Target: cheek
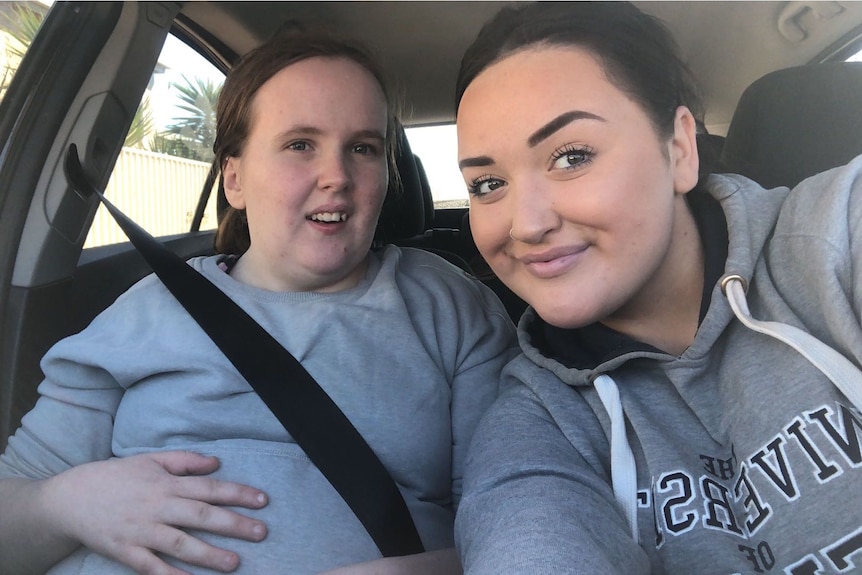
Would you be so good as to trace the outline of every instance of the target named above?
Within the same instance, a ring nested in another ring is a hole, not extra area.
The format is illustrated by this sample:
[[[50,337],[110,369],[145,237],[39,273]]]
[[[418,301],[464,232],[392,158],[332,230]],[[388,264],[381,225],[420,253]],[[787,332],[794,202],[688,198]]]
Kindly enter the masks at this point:
[[[374,165],[360,166],[355,173],[354,177],[357,188],[366,199],[368,203],[374,205],[378,204],[382,205],[384,199],[387,192],[389,181],[389,176],[386,164],[384,163],[378,165]]]
[[[509,228],[502,223],[509,220],[496,212],[492,207],[479,204],[475,204],[470,207],[470,227],[475,245],[483,257],[489,261],[501,254],[508,239]]]

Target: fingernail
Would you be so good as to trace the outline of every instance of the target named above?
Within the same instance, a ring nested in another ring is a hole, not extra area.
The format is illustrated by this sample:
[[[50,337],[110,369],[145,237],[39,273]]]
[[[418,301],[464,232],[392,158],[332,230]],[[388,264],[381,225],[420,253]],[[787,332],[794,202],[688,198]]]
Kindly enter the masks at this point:
[[[259,538],[263,538],[266,534],[266,529],[265,525],[261,524],[258,524],[254,526],[253,531],[255,536]]]
[[[233,553],[229,553],[222,557],[222,566],[224,571],[228,572],[232,572],[238,567],[239,563],[239,557]]]
[[[266,500],[266,495],[262,493],[259,493],[256,498],[257,502],[262,505],[266,503],[267,499]]]

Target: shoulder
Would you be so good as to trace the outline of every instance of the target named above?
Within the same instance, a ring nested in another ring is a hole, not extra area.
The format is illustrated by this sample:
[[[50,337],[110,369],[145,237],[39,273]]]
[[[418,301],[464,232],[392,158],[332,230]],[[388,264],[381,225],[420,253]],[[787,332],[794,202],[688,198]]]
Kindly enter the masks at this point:
[[[853,225],[862,217],[862,155],[847,164],[815,175],[801,182],[790,192],[782,210],[778,232],[792,234],[814,234],[826,237],[836,235],[841,236],[848,230],[848,224]]]
[[[380,253],[383,261],[393,260],[398,262],[399,273],[418,276],[425,275],[431,277],[441,275],[456,277],[459,281],[468,277],[465,270],[438,254],[423,249],[389,245]]]
[[[135,340],[150,330],[161,333],[177,328],[179,324],[186,324],[191,320],[180,304],[156,275],[151,273],[134,284],[98,315],[82,333],[89,337],[110,338]],[[189,260],[188,264],[205,275],[209,275],[205,268],[216,269],[215,256],[194,258]]]
[[[387,246],[380,256],[384,267],[391,266],[397,283],[403,295],[408,298],[414,296],[440,301],[446,301],[458,306],[478,306],[487,312],[502,313],[508,319],[508,315],[493,291],[466,271],[436,254],[421,249]]]

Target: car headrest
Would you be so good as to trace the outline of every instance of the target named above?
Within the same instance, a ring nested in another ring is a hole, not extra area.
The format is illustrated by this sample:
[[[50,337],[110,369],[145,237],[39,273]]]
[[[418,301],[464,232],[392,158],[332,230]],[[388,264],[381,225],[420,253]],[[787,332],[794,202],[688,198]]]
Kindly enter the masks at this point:
[[[862,153],[862,62],[836,62],[802,66],[775,71],[754,82],[743,94],[732,118],[722,152],[722,164],[727,171],[747,176],[767,188],[782,186],[792,187],[807,177],[843,164]]]
[[[390,183],[379,221],[375,243],[390,243],[420,235],[426,230],[425,197],[418,167],[403,128],[398,126],[396,134],[396,168],[400,177],[400,187],[395,181]]]

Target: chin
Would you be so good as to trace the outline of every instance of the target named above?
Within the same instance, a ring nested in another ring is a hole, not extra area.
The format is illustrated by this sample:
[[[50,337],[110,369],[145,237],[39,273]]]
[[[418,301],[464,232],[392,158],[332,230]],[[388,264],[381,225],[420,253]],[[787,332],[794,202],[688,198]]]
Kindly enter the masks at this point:
[[[596,313],[587,313],[583,306],[575,305],[571,296],[563,297],[554,297],[546,294],[545,298],[547,302],[554,302],[547,305],[537,305],[531,302],[530,303],[540,317],[549,324],[555,327],[563,329],[577,329],[593,323],[599,320]]]

